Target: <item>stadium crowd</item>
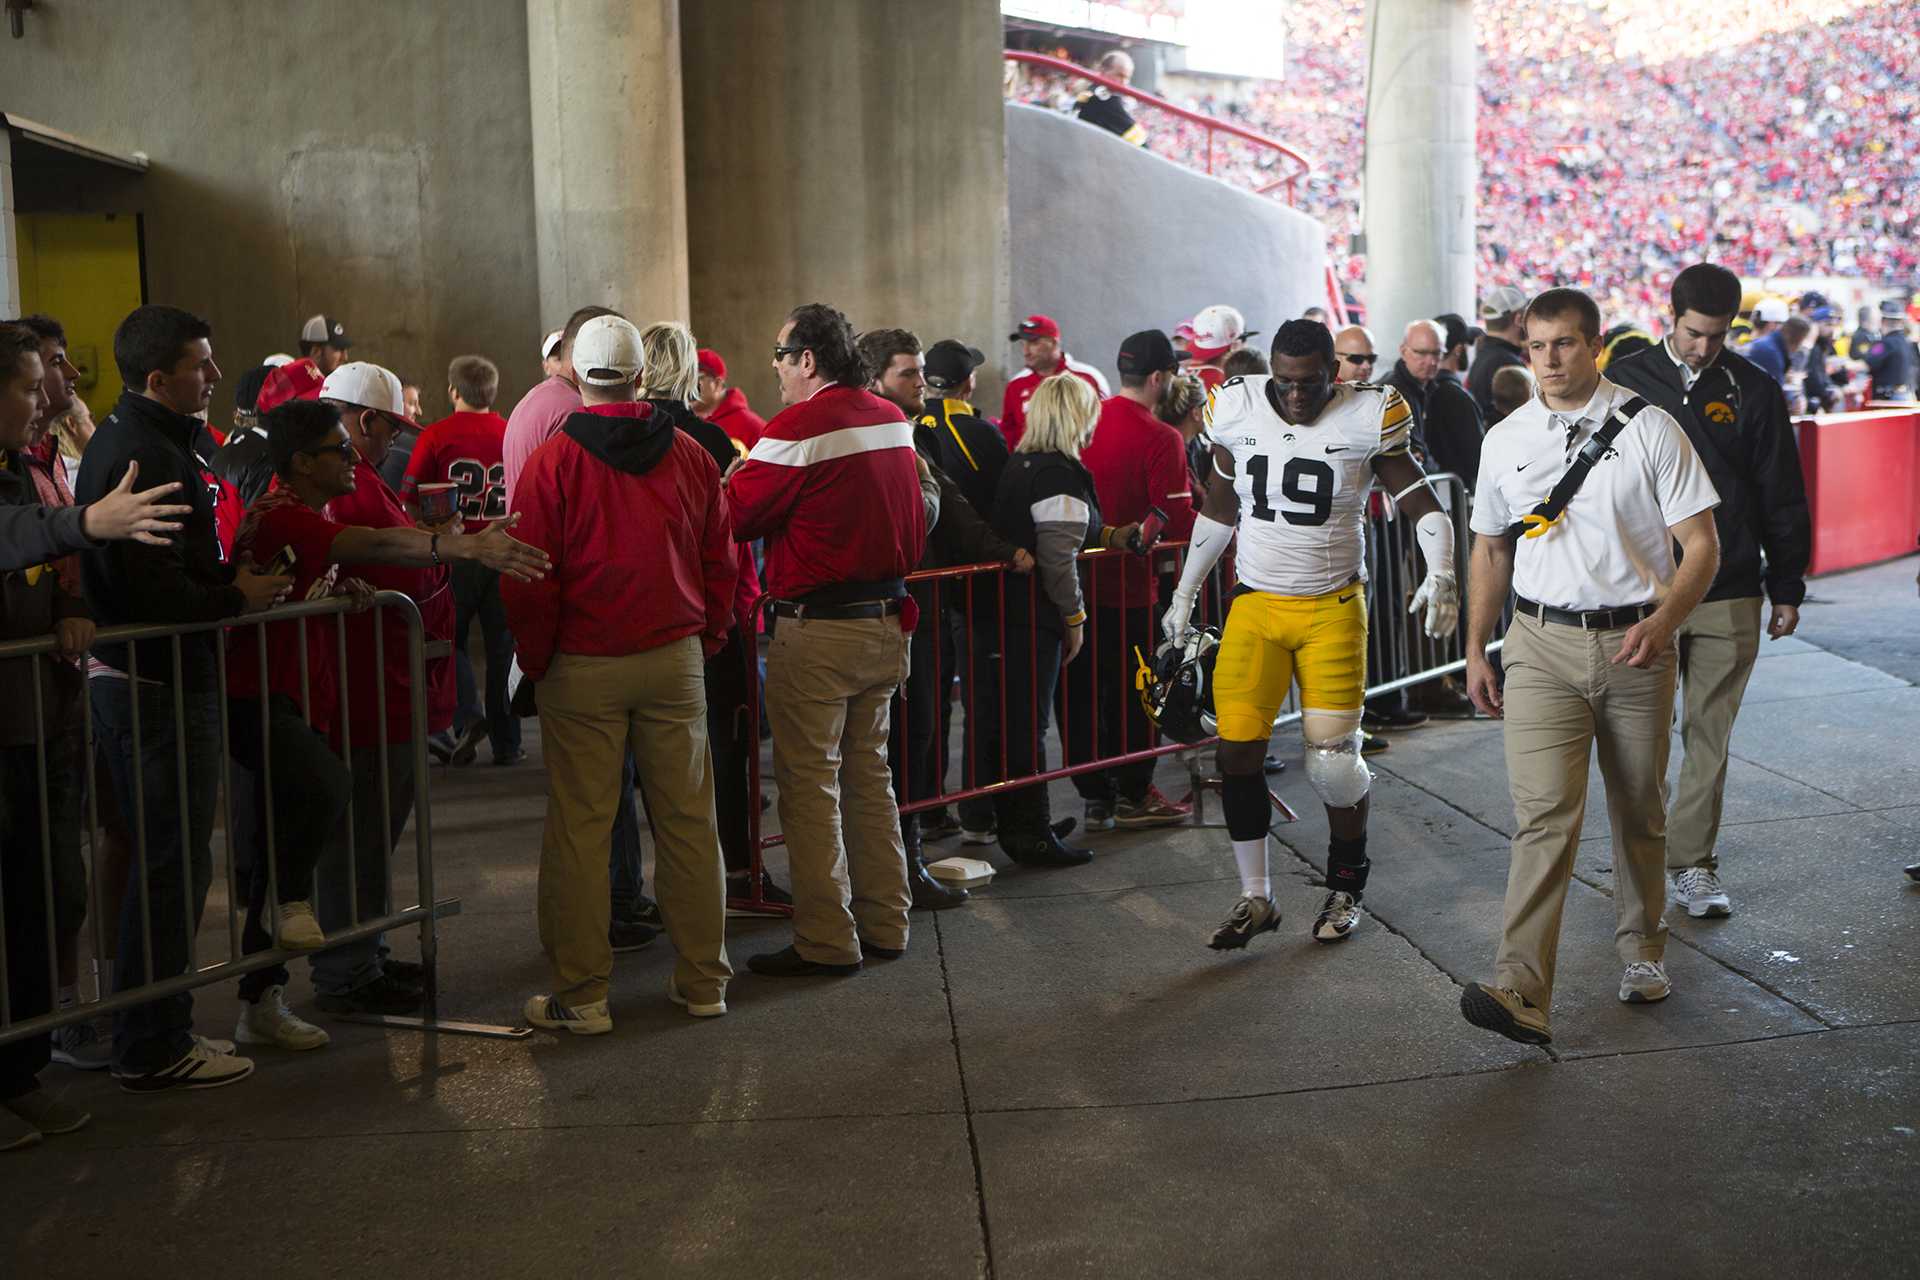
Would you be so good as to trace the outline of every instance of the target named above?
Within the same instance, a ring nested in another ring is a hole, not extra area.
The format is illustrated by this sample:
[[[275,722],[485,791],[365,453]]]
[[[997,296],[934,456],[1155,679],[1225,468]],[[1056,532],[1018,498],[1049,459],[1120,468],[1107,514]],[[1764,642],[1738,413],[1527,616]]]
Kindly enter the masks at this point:
[[[1812,0],[1746,6],[1619,0],[1596,6],[1486,3],[1477,4],[1480,280],[1529,288],[1562,283],[1597,292],[1614,317],[1652,324],[1677,267],[1706,255],[1749,277],[1840,274],[1895,288],[1920,289],[1920,241],[1913,226],[1920,201],[1920,35],[1909,6],[1886,0],[1836,9]],[[1349,256],[1350,235],[1357,233],[1365,100],[1364,3],[1360,0],[1290,6],[1285,75],[1277,80],[1236,82],[1215,94],[1171,97],[1175,104],[1248,127],[1302,150],[1316,165],[1299,203],[1326,223],[1332,255],[1351,284],[1364,280],[1364,260]],[[1205,128],[1133,103],[1145,146],[1197,169],[1208,165]],[[1278,155],[1229,138],[1213,140],[1212,172],[1254,190],[1268,187],[1290,167]],[[1061,75],[1015,76],[1019,99],[1070,110],[1079,88]]]

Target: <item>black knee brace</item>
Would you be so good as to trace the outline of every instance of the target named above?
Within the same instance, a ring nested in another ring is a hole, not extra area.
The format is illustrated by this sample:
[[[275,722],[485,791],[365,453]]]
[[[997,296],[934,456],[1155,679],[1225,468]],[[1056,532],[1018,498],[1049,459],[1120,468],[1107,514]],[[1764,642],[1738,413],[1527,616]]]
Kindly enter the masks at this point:
[[[1261,839],[1267,834],[1270,823],[1270,800],[1263,772],[1245,775],[1224,774],[1221,783],[1222,804],[1231,838],[1236,841]]]

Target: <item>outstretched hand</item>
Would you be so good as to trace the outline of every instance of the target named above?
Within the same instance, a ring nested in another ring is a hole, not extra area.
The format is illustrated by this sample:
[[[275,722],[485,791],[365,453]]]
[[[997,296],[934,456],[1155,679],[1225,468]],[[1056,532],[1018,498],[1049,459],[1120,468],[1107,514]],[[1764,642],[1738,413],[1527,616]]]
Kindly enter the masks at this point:
[[[163,502],[182,488],[178,481],[134,493],[132,487],[138,475],[139,463],[131,460],[122,480],[111,492],[86,507],[82,517],[82,531],[93,541],[133,540],[156,546],[171,545],[173,535],[182,529],[180,520],[192,512],[191,505]]]
[[[552,569],[551,559],[545,551],[513,538],[508,531],[521,520],[521,513],[514,513],[490,524],[481,534],[474,535],[481,563],[519,581],[539,581]]]

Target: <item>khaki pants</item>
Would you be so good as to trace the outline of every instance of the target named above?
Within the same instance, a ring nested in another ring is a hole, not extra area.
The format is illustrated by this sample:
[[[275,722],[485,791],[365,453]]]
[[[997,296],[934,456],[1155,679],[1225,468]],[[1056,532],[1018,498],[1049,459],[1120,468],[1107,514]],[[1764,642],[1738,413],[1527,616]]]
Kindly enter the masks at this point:
[[[1612,664],[1625,630],[1592,631],[1515,614],[1503,648],[1505,751],[1516,820],[1496,980],[1544,1011],[1549,1008],[1564,903],[1586,807],[1589,760],[1597,745],[1612,829],[1617,950],[1623,962],[1662,959],[1665,939],[1665,775],[1669,754],[1677,655],[1671,649],[1649,669]]]
[[[606,999],[612,967],[608,850],[626,751],[630,743],[655,839],[655,892],[678,958],[675,975],[679,990],[694,1004],[720,1001],[732,972],[724,947],[724,873],[716,833],[712,775],[708,746],[702,652],[698,637],[688,637],[651,650],[618,658],[558,654],[538,686],[537,699],[550,789],[537,892],[540,938],[554,971],[554,994],[571,1007]]]
[[[1679,669],[1683,710],[1682,727],[1683,761],[1668,817],[1667,867],[1674,872],[1694,867],[1717,868],[1715,846],[1721,822],[1731,732],[1758,653],[1761,631],[1761,598],[1751,597],[1701,603],[1678,631]]]
[[[794,906],[794,948],[803,958],[820,963],[848,964],[861,960],[861,941],[896,950],[907,947],[910,898],[904,849],[887,758],[891,700],[908,673],[909,636],[893,617],[851,620],[780,619],[769,651],[765,693],[771,729],[780,818],[788,849]]]

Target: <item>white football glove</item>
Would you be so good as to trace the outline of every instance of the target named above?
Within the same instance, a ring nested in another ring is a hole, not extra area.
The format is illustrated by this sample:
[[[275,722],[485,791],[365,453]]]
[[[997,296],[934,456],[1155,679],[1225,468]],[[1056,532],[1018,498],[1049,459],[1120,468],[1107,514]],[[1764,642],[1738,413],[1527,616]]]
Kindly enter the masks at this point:
[[[1190,629],[1190,619],[1196,597],[1196,593],[1178,588],[1171,597],[1161,623],[1163,633],[1166,639],[1177,647],[1183,645]]]
[[[1430,572],[1412,598],[1408,613],[1419,614],[1424,610],[1424,628],[1427,635],[1434,639],[1446,639],[1455,633],[1459,619],[1459,594],[1454,575]]]

